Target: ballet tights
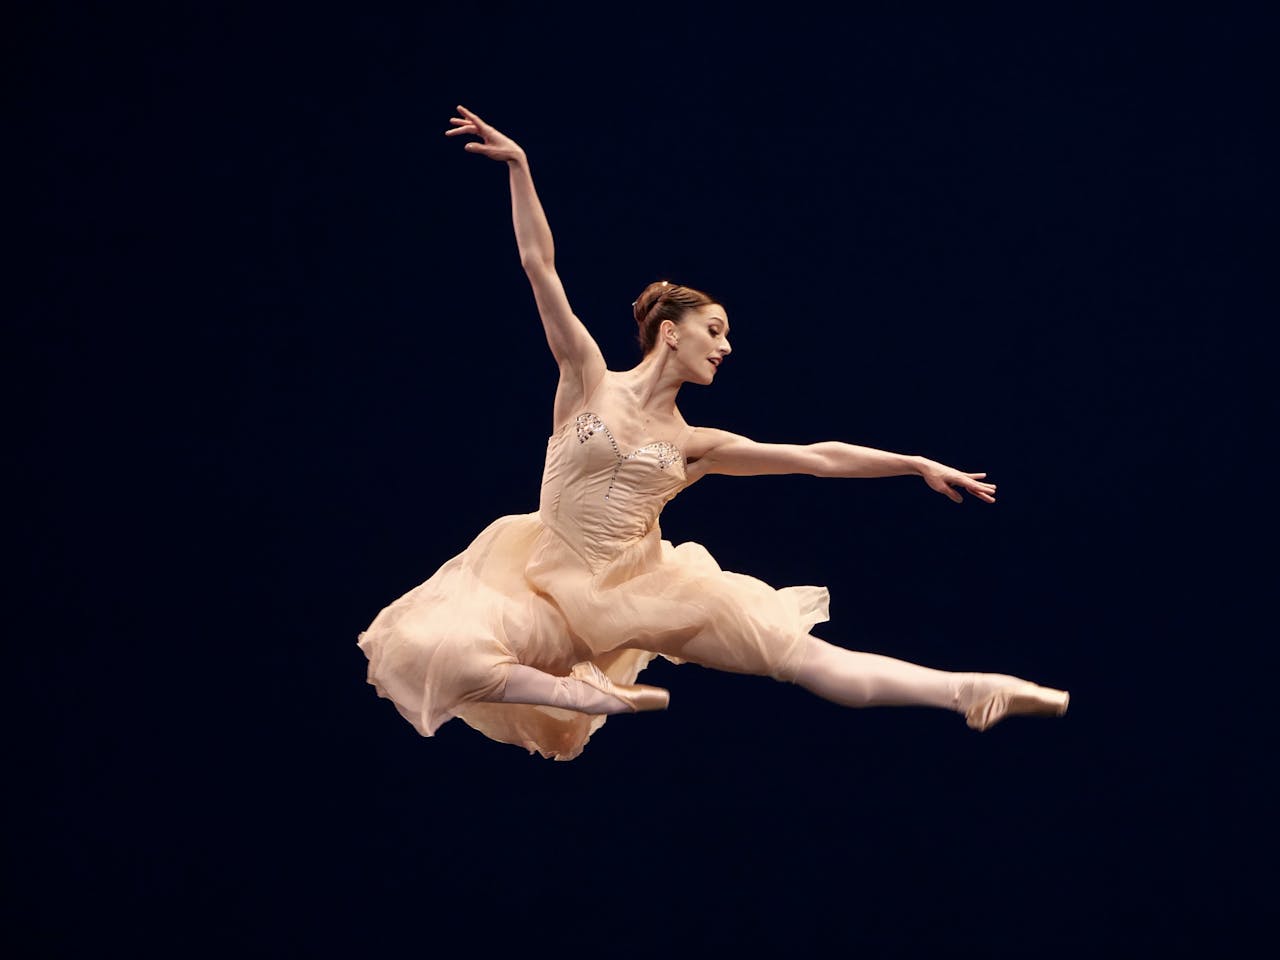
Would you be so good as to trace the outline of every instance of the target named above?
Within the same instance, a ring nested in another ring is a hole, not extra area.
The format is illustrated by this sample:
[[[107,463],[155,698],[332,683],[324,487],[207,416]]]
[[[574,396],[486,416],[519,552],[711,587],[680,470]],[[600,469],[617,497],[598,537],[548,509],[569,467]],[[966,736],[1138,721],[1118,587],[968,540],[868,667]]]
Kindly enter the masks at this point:
[[[1020,679],[1004,674],[951,672],[929,668],[877,654],[849,650],[809,636],[795,679],[796,684],[823,698],[847,707],[896,706],[912,705],[937,707],[965,713],[971,705],[998,689],[1023,683]],[[556,676],[525,665],[510,664],[500,702],[548,705],[596,715],[632,712],[625,702],[572,677]]]
[[[998,689],[1022,683],[1018,678],[1001,674],[949,672],[925,667],[881,655],[854,651],[830,644],[810,636],[794,682],[817,695],[844,706],[855,707],[916,705],[937,707],[965,713],[971,705]]]
[[[555,676],[525,665],[513,664],[508,667],[507,681],[500,698],[501,702],[554,706],[594,715],[611,714],[631,712],[631,708],[621,699],[602,692],[586,683],[571,677]]]

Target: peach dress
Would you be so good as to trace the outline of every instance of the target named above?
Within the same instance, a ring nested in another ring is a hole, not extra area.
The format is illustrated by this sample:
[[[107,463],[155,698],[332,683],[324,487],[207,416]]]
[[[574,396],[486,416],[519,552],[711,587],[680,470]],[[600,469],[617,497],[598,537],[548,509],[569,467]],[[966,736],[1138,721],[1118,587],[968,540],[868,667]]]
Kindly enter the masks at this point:
[[[577,661],[594,661],[614,682],[631,683],[655,655],[727,671],[793,680],[803,640],[815,623],[826,621],[829,596],[825,587],[803,586],[776,589],[755,578],[722,570],[705,548],[693,541],[676,546],[662,538],[658,520],[664,505],[689,484],[679,442],[655,441],[630,451],[622,450],[603,420],[588,409],[549,438],[538,512],[499,518],[425,582],[384,608],[358,640],[368,659],[368,680],[423,736],[430,736],[446,721],[457,716],[488,737],[565,761],[576,757],[606,718],[548,706],[500,703],[507,665],[520,663],[563,677]]]

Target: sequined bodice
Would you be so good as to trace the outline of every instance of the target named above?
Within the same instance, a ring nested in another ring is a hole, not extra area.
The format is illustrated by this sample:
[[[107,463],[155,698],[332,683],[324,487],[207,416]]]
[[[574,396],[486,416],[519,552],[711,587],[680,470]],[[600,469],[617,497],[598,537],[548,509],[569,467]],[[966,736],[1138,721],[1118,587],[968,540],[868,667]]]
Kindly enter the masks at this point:
[[[594,567],[605,562],[653,529],[664,505],[686,485],[683,454],[669,441],[653,441],[628,452],[623,450],[603,420],[595,413],[585,411],[549,439],[539,509],[543,522],[555,530]]]

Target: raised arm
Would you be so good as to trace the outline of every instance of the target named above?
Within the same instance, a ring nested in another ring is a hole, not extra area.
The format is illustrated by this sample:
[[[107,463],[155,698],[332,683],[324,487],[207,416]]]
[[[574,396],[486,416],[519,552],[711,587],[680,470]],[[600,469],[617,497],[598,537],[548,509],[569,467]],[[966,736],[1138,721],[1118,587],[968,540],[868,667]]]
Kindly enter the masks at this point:
[[[988,503],[994,503],[996,485],[984,482],[985,473],[965,473],[920,456],[901,454],[834,441],[803,445],[760,443],[726,431],[697,428],[686,445],[686,454],[691,460],[687,475],[691,481],[704,474],[713,473],[742,476],[797,473],[821,477],[867,478],[912,475],[920,475],[930,488],[959,503],[962,499],[960,489]]]
[[[466,143],[464,149],[508,164],[513,223],[522,265],[531,283],[549,346],[561,370],[562,389],[574,390],[574,380],[585,395],[604,373],[605,365],[599,347],[571,308],[555,268],[553,238],[534,186],[525,152],[517,143],[464,107],[458,106],[459,117],[451,118],[452,127],[445,135],[473,134],[481,139]],[[561,405],[558,393],[557,408]]]

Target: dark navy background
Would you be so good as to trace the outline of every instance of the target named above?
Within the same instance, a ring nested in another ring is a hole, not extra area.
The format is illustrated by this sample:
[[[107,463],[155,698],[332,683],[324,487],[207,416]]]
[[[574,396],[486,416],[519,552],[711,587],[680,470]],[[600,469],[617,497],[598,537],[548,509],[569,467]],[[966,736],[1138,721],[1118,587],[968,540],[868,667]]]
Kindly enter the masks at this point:
[[[16,229],[6,355],[18,622],[10,638],[12,877],[9,930],[36,956],[83,956],[128,943],[147,955],[366,955],[535,949],[561,956],[792,948],[891,956],[1232,950],[1260,930],[1268,892],[1249,878],[1264,856],[1269,801],[1258,780],[1269,707],[1248,689],[1270,640],[1248,611],[1265,579],[1236,550],[1261,535],[1272,480],[1258,468],[1275,430],[1261,415],[1267,317],[1252,287],[1262,263],[1262,84],[1275,39],[1262,17],[1037,13],[880,16],[786,8],[639,6],[551,12],[530,5],[261,8],[26,5],[6,43]],[[1000,502],[953,504],[914,479],[707,478],[667,508],[665,537],[703,542],[726,569],[832,590],[831,641],[945,668],[1009,671],[1073,692],[1068,718],[1011,722],[978,736],[953,715],[919,709],[846,711],[776,682],[656,663],[644,677],[673,691],[669,713],[611,719],[576,762],[555,765],[451,723],[424,741],[367,684],[355,634],[501,514],[534,511],[556,377],[512,238],[505,170],[440,135],[461,101],[525,146],[555,235],[568,295],[616,370],[637,360],[629,303],[651,279],[705,288],[727,306],[736,350],[713,387],[681,394],[686,417],[769,441],[849,440],[989,472]]]

